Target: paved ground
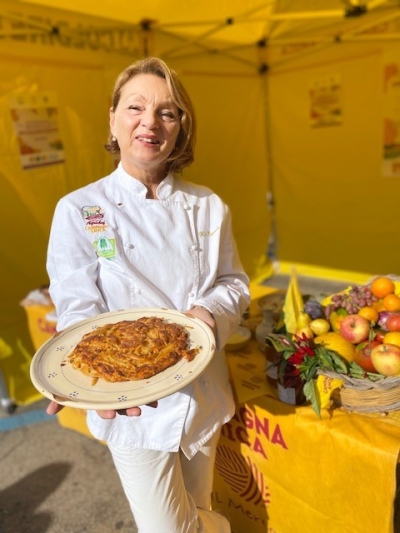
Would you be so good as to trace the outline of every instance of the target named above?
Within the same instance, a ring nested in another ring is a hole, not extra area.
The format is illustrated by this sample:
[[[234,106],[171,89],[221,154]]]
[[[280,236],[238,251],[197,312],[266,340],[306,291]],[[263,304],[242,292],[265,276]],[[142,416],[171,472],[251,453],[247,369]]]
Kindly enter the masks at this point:
[[[0,409],[0,533],[132,533],[133,525],[130,511],[112,463],[107,447],[74,431],[61,427],[56,418],[45,417],[43,410],[48,400],[27,407],[19,408],[10,416]]]
[[[130,511],[115,471],[107,447],[72,430],[61,427],[55,417],[47,417],[44,412],[47,399],[27,407],[20,408],[11,416],[0,409],[0,533],[133,533],[134,529]],[[400,493],[398,493],[395,505],[394,533],[400,533]]]

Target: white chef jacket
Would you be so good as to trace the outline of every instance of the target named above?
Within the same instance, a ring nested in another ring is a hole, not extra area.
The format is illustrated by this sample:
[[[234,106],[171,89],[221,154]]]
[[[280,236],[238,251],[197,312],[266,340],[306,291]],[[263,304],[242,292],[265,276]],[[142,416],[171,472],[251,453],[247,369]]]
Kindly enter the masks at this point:
[[[138,417],[117,416],[111,420],[102,420],[94,410],[88,412],[88,427],[96,438],[129,446],[176,452],[180,447],[188,458],[192,457],[220,426],[233,416],[234,406],[223,347],[249,303],[248,278],[241,265],[232,235],[230,211],[220,198],[208,188],[187,182],[169,173],[157,188],[158,200],[146,199],[147,189],[141,182],[127,174],[120,163],[112,174],[65,196],[57,204],[50,234],[47,265],[50,281],[50,293],[57,311],[59,331],[77,322],[104,312],[130,308],[156,307],[185,311],[195,304],[203,306],[213,314],[217,328],[217,351],[203,374],[193,382],[180,391],[160,400],[157,408],[142,405],[142,415]]]

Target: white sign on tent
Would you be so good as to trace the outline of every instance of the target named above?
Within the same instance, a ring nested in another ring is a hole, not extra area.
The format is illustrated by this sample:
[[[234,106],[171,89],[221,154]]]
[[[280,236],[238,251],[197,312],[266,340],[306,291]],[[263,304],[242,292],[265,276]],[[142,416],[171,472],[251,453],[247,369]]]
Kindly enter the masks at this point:
[[[384,69],[383,100],[383,177],[400,177],[400,63],[397,59],[386,56],[385,58]]]
[[[58,123],[58,107],[55,94],[47,92],[36,92],[32,94],[20,95],[13,97],[10,101],[10,108],[13,125],[17,138],[22,168],[27,169],[64,162],[64,149],[60,134]]]

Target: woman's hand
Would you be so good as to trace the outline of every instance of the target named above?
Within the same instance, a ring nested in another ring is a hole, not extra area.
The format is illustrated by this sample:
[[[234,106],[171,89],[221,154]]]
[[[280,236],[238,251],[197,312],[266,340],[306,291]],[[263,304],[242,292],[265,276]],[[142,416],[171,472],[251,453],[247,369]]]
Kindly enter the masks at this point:
[[[211,328],[215,336],[216,334],[216,323],[214,318],[211,312],[207,309],[201,306],[194,306],[186,312],[189,313],[202,320]]]
[[[51,401],[48,405],[46,409],[46,413],[49,415],[54,415],[61,411],[64,407],[64,406],[59,404],[54,401]]]
[[[137,406],[129,408],[117,410],[96,410],[97,414],[103,419],[111,419],[115,418],[116,414],[127,416],[141,416],[141,408]],[[150,407],[156,408],[159,402],[155,401],[148,404],[146,404]]]
[[[130,408],[118,410],[98,410],[96,411],[99,416],[104,419],[114,419],[117,413],[121,415],[130,416],[141,416],[141,408],[136,406]],[[47,407],[46,412],[48,415],[52,415],[56,414],[62,410],[64,406],[59,404],[52,400]],[[150,407],[156,408],[159,402],[155,401],[148,404],[146,404]]]

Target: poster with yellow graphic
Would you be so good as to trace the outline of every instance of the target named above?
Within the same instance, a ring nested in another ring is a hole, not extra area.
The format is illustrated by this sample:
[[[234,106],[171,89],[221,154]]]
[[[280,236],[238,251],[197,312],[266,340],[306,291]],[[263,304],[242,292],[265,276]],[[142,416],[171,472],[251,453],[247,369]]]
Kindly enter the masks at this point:
[[[9,103],[12,122],[17,139],[22,169],[28,169],[48,165],[56,164],[64,162],[64,149],[59,129],[58,119],[59,111],[55,94],[51,92],[34,92],[36,93],[22,94],[12,96]]]
[[[383,72],[384,81],[383,86],[383,177],[400,177],[400,61],[386,57]]]

